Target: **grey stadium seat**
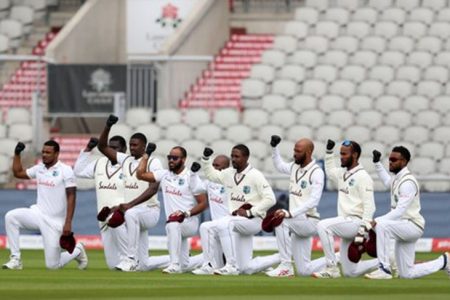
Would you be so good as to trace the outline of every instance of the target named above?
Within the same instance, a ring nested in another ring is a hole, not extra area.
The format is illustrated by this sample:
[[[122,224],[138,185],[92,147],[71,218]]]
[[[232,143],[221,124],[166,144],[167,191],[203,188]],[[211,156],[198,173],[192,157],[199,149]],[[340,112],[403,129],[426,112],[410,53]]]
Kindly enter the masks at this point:
[[[413,84],[417,84],[422,78],[422,73],[421,69],[417,66],[409,65],[403,65],[398,68],[397,71],[396,75],[396,79],[402,81],[407,81]]]
[[[286,63],[286,55],[285,53],[278,50],[267,50],[262,53],[261,59],[261,63],[264,64],[272,66],[275,68],[279,68]]]
[[[320,141],[325,141],[328,139],[337,140],[341,140],[342,138],[342,130],[338,126],[326,125],[325,125],[320,127],[316,130],[315,136],[314,134],[315,138],[316,139]]]
[[[351,126],[346,129],[343,137],[346,139],[358,141],[359,144],[364,143],[370,140],[371,136],[371,132],[369,128],[361,126],[355,125],[356,126]]]
[[[299,65],[307,69],[311,68],[316,65],[317,59],[317,54],[312,51],[308,50],[299,50],[295,52],[291,56],[290,61],[291,63]]]
[[[441,124],[441,117],[439,111],[429,110],[425,111],[422,111],[417,113],[415,117],[415,124],[426,127],[426,128],[431,129],[435,128]]]
[[[264,142],[260,140],[251,140],[246,143],[246,145],[250,150],[251,156],[252,156],[258,159],[262,159],[270,155],[268,151],[269,151],[270,145],[269,146],[270,137],[268,137]]]
[[[435,160],[439,160],[443,158],[444,156],[444,146],[442,143],[434,142],[426,142],[419,145],[418,152],[417,152],[419,156],[424,157],[429,157]]]
[[[209,144],[210,146],[214,151],[217,155],[221,154],[225,155],[230,156],[232,149],[236,144],[231,142],[232,141],[224,140],[218,140]]]
[[[283,138],[284,138],[284,135],[285,131],[282,127],[270,124],[266,125],[265,125],[260,128],[259,127],[259,132],[257,134],[256,138],[263,141],[267,140],[271,135],[278,135]]]
[[[370,7],[361,7],[359,8],[353,12],[351,19],[354,21],[363,21],[372,25],[378,20],[378,11]]]
[[[309,25],[313,25],[318,21],[319,17],[319,13],[316,9],[309,7],[300,7],[295,10],[295,17],[294,15],[295,20],[304,22]]]
[[[109,134],[109,138],[114,137],[112,136],[118,135],[122,136],[127,142],[133,133],[131,127],[126,124],[122,123],[119,123],[113,126],[112,126]]]
[[[403,108],[411,113],[416,113],[423,110],[427,110],[429,107],[429,101],[426,97],[413,95],[413,96],[408,97],[404,100],[403,104]]]
[[[263,125],[267,124],[269,121],[269,113],[266,111],[262,109],[258,109],[254,108],[256,109],[245,109],[242,115],[242,124],[252,128],[258,128]]]
[[[269,123],[280,126],[286,128],[288,128],[292,126],[296,123],[298,116],[298,114],[289,109],[284,109],[280,110],[273,111],[269,119]]]
[[[172,140],[164,139],[163,140],[159,140],[157,143],[157,147],[155,151],[155,155],[160,156],[165,158],[170,152],[171,149],[176,146],[179,145],[176,141]]]
[[[156,123],[161,127],[166,127],[172,124],[180,123],[181,121],[181,114],[179,110],[173,109],[160,109],[162,110],[158,110],[157,115]]]
[[[192,129],[188,125],[181,123],[179,124],[173,124],[169,126],[166,128],[165,137],[168,139],[174,140],[180,143],[186,140],[191,139],[192,135]]]
[[[34,135],[33,128],[31,124],[24,124],[16,123],[9,126],[8,135],[8,137],[14,139],[19,140],[25,143],[29,143],[32,142],[33,136]]]
[[[430,140],[430,136],[429,131],[426,127],[420,126],[412,126],[407,128],[406,128],[403,133],[403,139],[408,142],[415,144],[421,144],[429,140]]]
[[[244,125],[238,124],[240,125],[233,125],[229,127],[226,131],[225,135],[226,139],[227,139],[235,143],[245,143],[250,140],[251,140],[252,136],[252,131],[250,127]]]
[[[302,138],[307,138],[311,139],[313,137],[312,130],[309,126],[297,125],[296,125],[287,129],[286,135],[286,139],[294,141],[296,141]]]
[[[331,84],[328,90],[328,93],[341,96],[345,98],[348,98],[354,95],[356,91],[356,86],[353,82],[346,80],[337,80]]]
[[[286,79],[278,79],[273,82],[272,87],[272,94],[278,94],[283,96],[287,98],[291,98],[295,96],[297,94],[298,90],[297,83],[294,81]]]
[[[432,102],[431,107],[435,110],[444,113],[450,112],[450,96],[446,95],[447,96],[440,96],[435,98]]]
[[[381,113],[377,111],[373,110],[369,110],[367,111],[362,111],[358,114],[356,116],[356,122],[354,122],[358,125],[367,127],[373,129],[377,128],[382,124],[383,118]]]
[[[330,113],[327,119],[326,119],[328,124],[334,125],[343,128],[345,128],[353,124],[353,117],[354,119],[353,113],[350,112],[346,110],[341,110],[339,111],[334,111]]]
[[[359,83],[366,79],[366,68],[362,66],[358,65],[348,65],[343,68],[342,69],[339,75],[341,79],[346,80],[348,80],[358,84]]]
[[[314,128],[316,128],[324,124],[324,116],[322,112],[318,110],[307,110],[302,112],[298,120],[298,123],[302,125],[310,126]]]
[[[401,128],[406,128],[410,125],[412,121],[412,117],[411,116],[408,112],[400,110],[396,110],[398,111],[393,111],[388,114],[385,119],[385,124],[395,126]]]
[[[436,142],[447,143],[447,144],[450,143],[450,126],[441,126],[434,129],[433,136],[432,140]]]
[[[194,109],[189,109],[185,110],[183,118],[184,122],[188,125],[193,127],[197,127],[204,124],[209,124],[210,122],[210,114],[208,110],[202,109],[192,108]]]
[[[291,104],[291,108],[295,111],[300,113],[306,110],[311,110],[317,108],[319,100],[315,96],[307,95],[296,95],[292,100]]]
[[[269,83],[273,81],[275,76],[275,71],[273,66],[262,64],[256,64],[251,67],[250,74],[250,78],[260,80],[266,83]]]
[[[401,100],[398,98],[394,96],[385,95],[378,98],[375,104],[375,109],[383,113],[387,113],[393,110],[397,110],[401,108]]]
[[[379,81],[385,84],[389,83],[393,80],[395,75],[392,67],[387,65],[377,65],[372,68],[368,74],[368,79]]]
[[[240,115],[237,109],[227,108],[223,108],[219,109],[216,109],[214,113],[214,123],[224,128],[225,128],[231,125],[238,124],[240,120]]]
[[[342,97],[333,95],[327,95],[322,97],[319,103],[319,109],[324,112],[328,113],[334,111],[341,110],[343,109],[345,105],[345,101]]]
[[[402,9],[395,7],[390,7],[380,12],[382,13],[381,14],[379,18],[380,21],[385,21],[392,22],[398,25],[403,25],[406,19],[407,13]]]
[[[267,111],[272,111],[278,109],[283,109],[287,107],[287,99],[281,95],[277,95],[269,94],[270,95],[265,95],[262,99],[262,108]]]
[[[278,73],[277,78],[282,79],[292,80],[293,81],[299,83],[303,82],[305,80],[306,74],[305,68],[299,65],[291,64],[286,64],[288,65],[284,65]]]
[[[344,67],[347,63],[348,59],[348,54],[345,52],[337,50],[330,50],[323,54],[321,61],[322,64],[331,65],[336,66],[334,67],[340,68]]]
[[[420,7],[421,8],[416,8],[412,10],[409,14],[409,20],[414,21],[421,22],[427,25],[429,25],[433,22],[434,18],[434,12],[428,8]]]
[[[376,129],[374,135],[374,139],[379,142],[381,142],[387,144],[391,144],[399,140],[400,138],[400,130],[397,128],[393,126],[381,126],[377,128]]]
[[[414,157],[408,165],[409,168],[413,174],[416,174],[420,176],[423,175],[428,175],[436,172],[436,168],[435,161],[432,159],[428,157]]]
[[[246,79],[242,81],[241,90],[241,94],[243,98],[250,99],[258,99],[262,97],[265,94],[266,90],[266,86],[264,82],[260,80],[254,79]]]
[[[327,83],[333,82],[337,77],[338,76],[337,72],[336,67],[329,65],[317,65],[313,70],[313,78],[316,79],[321,80]]]
[[[273,43],[273,47],[274,49],[283,51],[287,54],[289,54],[293,52],[297,49],[297,40],[295,37],[289,36],[276,36],[274,39]]]
[[[205,124],[198,127],[197,128],[194,134],[195,138],[202,141],[206,143],[210,143],[212,141],[222,138],[223,135],[221,127],[215,124]]]
[[[347,103],[347,109],[353,112],[354,113],[358,113],[362,111],[372,110],[373,106],[373,101],[370,97],[358,95],[357,95],[350,97]]]

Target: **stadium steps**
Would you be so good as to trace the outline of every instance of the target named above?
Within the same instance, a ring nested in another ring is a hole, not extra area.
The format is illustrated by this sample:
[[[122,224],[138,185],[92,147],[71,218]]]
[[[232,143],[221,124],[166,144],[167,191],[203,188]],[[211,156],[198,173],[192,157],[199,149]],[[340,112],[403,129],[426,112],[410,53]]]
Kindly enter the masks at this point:
[[[249,76],[252,65],[261,61],[261,56],[264,51],[272,46],[273,42],[273,35],[263,34],[233,34],[229,40],[210,64],[207,69],[203,71],[201,75],[185,94],[185,98],[180,101],[180,108],[193,108],[204,107],[211,108],[228,107],[241,108],[241,81]]]

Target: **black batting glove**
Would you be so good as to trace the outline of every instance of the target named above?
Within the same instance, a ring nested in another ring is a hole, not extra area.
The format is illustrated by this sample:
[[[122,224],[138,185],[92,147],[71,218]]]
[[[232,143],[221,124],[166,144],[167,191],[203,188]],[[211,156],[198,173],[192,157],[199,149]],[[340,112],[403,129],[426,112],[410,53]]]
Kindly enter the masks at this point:
[[[377,150],[373,150],[373,163],[375,163],[379,162],[381,157],[381,153]]]
[[[207,147],[205,147],[203,153],[203,158],[208,159],[214,152],[211,148]]]
[[[330,151],[334,148],[335,144],[336,143],[332,140],[328,139],[327,142],[326,148],[329,152]]]
[[[111,127],[118,122],[118,117],[114,115],[111,114],[108,118],[106,122],[106,126],[110,128]]]
[[[16,155],[20,155],[20,154],[25,148],[26,147],[24,143],[20,142],[18,142],[15,148],[14,152]]]
[[[270,144],[272,147],[276,147],[281,141],[281,137],[277,135],[272,135],[271,138]]]
[[[146,151],[145,151],[149,157],[156,149],[156,144],[152,143],[148,143],[146,149]]]
[[[194,172],[194,173],[199,171],[201,167],[201,165],[199,163],[195,162],[193,162],[191,166],[191,171]]]
[[[94,137],[91,137],[87,145],[87,147],[90,151],[91,150],[97,146],[99,141],[98,138]]]

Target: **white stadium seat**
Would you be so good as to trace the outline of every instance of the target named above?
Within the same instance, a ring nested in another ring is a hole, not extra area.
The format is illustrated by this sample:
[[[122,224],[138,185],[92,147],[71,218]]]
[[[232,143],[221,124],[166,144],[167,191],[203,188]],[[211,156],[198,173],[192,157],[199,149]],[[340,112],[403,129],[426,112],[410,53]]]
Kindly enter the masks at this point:
[[[47,9],[47,4],[48,6],[47,0],[23,0],[23,5],[25,5],[32,8],[34,12],[34,18],[35,20],[42,19],[45,17]]]
[[[188,139],[190,140],[186,140],[181,143],[181,146],[184,147],[189,155],[194,157],[199,158],[202,156],[203,150],[207,144],[197,139]],[[208,143],[210,142],[209,140]]]
[[[19,21],[22,24],[23,28],[23,32],[28,35],[31,31],[34,18],[34,10],[30,7],[20,5],[22,6],[13,6],[11,9],[9,18],[13,20]]]
[[[321,59],[321,63],[328,65],[332,65],[338,68],[342,68],[346,65],[348,60],[348,56],[346,52],[341,51],[337,50],[332,50],[325,52]]]
[[[252,99],[258,99],[262,97],[266,92],[266,86],[264,82],[260,80],[252,79],[246,79],[242,81],[241,92],[241,94],[243,98]]]
[[[252,109],[245,109],[242,114],[242,124],[254,129],[258,128],[266,124],[268,124],[269,120],[269,113],[262,109],[254,108]]]
[[[436,21],[446,22],[450,22],[450,8],[448,7],[443,9],[438,12],[436,17]]]
[[[268,142],[264,142],[259,140],[251,140],[246,143],[246,145],[249,149],[252,157],[254,157],[260,159],[267,157],[269,148]],[[271,137],[269,137],[264,141],[269,141]]]
[[[150,123],[152,119],[152,112],[149,108],[141,107],[136,107],[134,108],[129,108],[126,112],[125,119],[125,123],[132,127],[136,127],[143,124]]]
[[[329,7],[328,0],[306,0],[305,6],[307,7],[311,7],[316,9],[317,11],[322,12],[326,10]]]
[[[7,136],[7,125],[5,124],[1,124],[0,122],[0,139],[2,138],[6,138]]]
[[[359,144],[364,143],[370,141],[371,137],[371,132],[369,128],[361,126],[355,125],[356,126],[351,126],[347,128],[345,132],[343,137],[346,139],[357,141]]]
[[[419,156],[424,157],[429,157],[435,160],[439,160],[443,158],[444,156],[444,146],[442,143],[434,142],[424,142],[426,143],[421,143],[419,147],[417,152]]]
[[[345,100],[342,97],[333,95],[326,95],[321,98],[321,99],[319,103],[319,109],[324,112],[328,113],[330,112],[344,109],[345,104]]]
[[[270,124],[266,125],[265,125],[260,128],[256,138],[263,141],[268,140],[268,137],[269,139],[271,135],[278,135],[283,138],[284,138],[284,135],[285,131],[282,127]]]
[[[274,39],[273,44],[273,48],[284,52],[287,54],[289,54],[293,52],[297,49],[297,39],[291,36],[276,36]]]
[[[354,11],[351,18],[354,21],[362,21],[368,23],[372,25],[377,21],[378,17],[378,11],[372,8],[368,7],[361,7]]]
[[[396,6],[401,8],[405,10],[406,11],[410,11],[420,6],[420,0],[396,0]]]
[[[109,135],[109,139],[110,138],[116,135],[122,136],[126,141],[128,141],[132,134],[132,130],[131,127],[126,124],[122,123],[118,123],[112,127],[111,128]]]
[[[407,55],[408,54],[413,51],[415,42],[412,38],[405,36],[396,36],[392,38],[388,44],[388,50],[391,51],[396,51],[401,52]]]
[[[416,21],[409,21],[411,22],[407,22],[403,25],[403,29],[402,32],[403,36],[409,37],[417,40],[418,39],[424,37],[427,33],[427,27],[424,23]]]
[[[364,95],[370,97],[374,99],[377,98],[383,94],[384,94],[384,85],[382,82],[374,80],[366,80],[368,81],[363,81],[359,86],[357,91],[359,95]]]
[[[395,7],[391,7],[381,11],[381,12],[380,18],[379,16],[379,21],[383,21],[392,22],[396,24],[401,26],[405,22],[407,13],[406,12],[406,11],[400,8]]]
[[[273,112],[272,113],[269,119],[269,123],[272,124],[277,125],[281,127],[288,128],[292,126],[296,123],[298,116],[298,114],[289,109],[284,109],[282,110],[277,110]]]
[[[157,143],[157,147],[155,151],[155,155],[164,157],[164,158],[169,154],[171,149],[176,146],[179,145],[176,141],[172,140],[164,139],[163,140],[159,140]]]
[[[363,66],[368,69],[376,65],[378,59],[377,54],[371,51],[357,51],[351,56],[350,61],[353,65],[354,64]]]
[[[360,21],[352,21],[347,24],[345,32],[347,36],[357,37],[355,38],[361,39],[366,36],[368,36],[371,31],[371,27],[369,23],[364,22]]]
[[[9,37],[3,34],[0,34],[0,54],[4,54],[8,52],[10,47],[9,44]]]
[[[186,140],[191,139],[192,135],[192,128],[185,124],[181,123],[179,124],[173,124],[167,127],[165,133],[165,138],[173,140],[178,142],[179,143]]]
[[[425,71],[424,76],[424,80],[427,80],[439,82],[440,84],[444,84],[448,82],[449,80],[449,73],[447,68],[442,66],[429,66]]]
[[[327,92],[327,83],[321,80],[306,80],[303,84],[302,90],[302,94],[307,95],[315,96],[316,97],[320,97],[326,94]]]
[[[409,20],[414,21],[421,22],[427,25],[429,25],[433,22],[434,18],[434,13],[431,9],[420,7],[422,8],[416,8],[412,10],[409,14]]]
[[[435,128],[433,132],[433,136],[432,140],[436,142],[444,143],[449,144],[450,140],[450,126],[442,126]]]
[[[273,82],[272,87],[272,93],[275,94],[281,95],[287,98],[291,98],[295,96],[298,92],[297,83],[291,80],[285,79],[278,79]]]
[[[202,109],[198,108],[200,109],[189,109],[185,110],[183,119],[186,124],[193,127],[197,127],[197,126],[210,123],[210,113],[208,110]]]
[[[316,24],[315,29],[315,35],[325,37],[331,40],[335,38],[339,35],[339,24],[336,23],[331,21],[321,21]]]
[[[287,129],[286,137],[289,141],[290,140],[296,141],[302,138],[309,138],[309,139],[313,138],[312,129],[308,126],[299,125],[295,125]]]
[[[374,24],[373,32],[372,34],[376,36],[380,36],[383,37],[388,40],[398,35],[398,25],[392,22],[379,22]]]
[[[413,94],[413,84],[407,81],[400,80],[396,80],[389,83],[386,88],[386,94],[389,95],[396,96],[402,99],[403,99]]]
[[[316,130],[315,136],[314,134],[315,139],[319,140],[320,141],[325,141],[329,139],[336,140],[341,140],[342,138],[342,132],[340,128],[336,126],[329,125],[325,125],[320,127]]]
[[[263,82],[268,83],[272,82],[275,76],[275,72],[274,67],[273,67],[269,65],[259,64],[255,64],[251,67],[250,72],[250,78],[263,81]]]
[[[285,53],[278,50],[267,50],[262,53],[261,59],[261,63],[264,64],[269,65],[275,68],[279,68],[286,63],[286,55]]]
[[[34,133],[33,127],[31,124],[23,123],[16,123],[9,126],[8,135],[9,138],[15,139],[25,143],[31,143],[33,139]]]
[[[361,148],[364,149],[370,153],[372,153],[373,150],[378,150],[384,156],[388,155],[387,154],[387,150],[386,145],[387,144],[375,141],[369,141],[362,143]]]
[[[447,1],[449,0],[422,0],[421,6],[427,8],[431,9],[437,12],[447,7]]]
[[[303,40],[308,34],[309,28],[308,24],[300,21],[289,21],[291,22],[287,22],[284,28],[284,34],[292,36],[299,40]]]
[[[160,127],[157,124],[153,123],[146,123],[148,124],[143,124],[136,127],[135,130],[136,132],[140,132],[146,136],[149,141],[155,141],[159,140],[162,136],[162,131]]]
[[[7,112],[6,124],[9,125],[20,123],[30,123],[31,121],[31,114],[29,109],[20,107],[11,107]]]
[[[354,11],[360,7],[361,5],[361,1],[357,0],[336,0],[336,6],[344,8],[349,11]]]
[[[331,94],[338,95],[344,97],[344,98],[348,98],[354,95],[356,91],[356,86],[353,82],[346,80],[337,80],[331,84],[328,90],[330,95]]]
[[[395,68],[397,68],[405,63],[405,56],[403,53],[396,51],[386,51],[380,55],[378,63],[381,65],[386,65]]]
[[[306,50],[300,50],[295,52],[294,52],[291,58],[291,63],[299,65],[308,69],[316,65],[317,59],[317,54],[312,51]]]
[[[394,71],[392,67],[387,65],[377,65],[372,68],[369,73],[368,76],[369,79],[379,81],[383,83],[383,84],[387,84],[388,83],[394,79]]]
[[[354,95],[356,96],[351,96],[347,102],[347,109],[353,112],[354,113],[358,113],[362,111],[371,110],[373,107],[373,101],[370,97],[358,95]]]
[[[3,138],[5,139],[0,139],[0,154],[3,154],[9,157],[12,157],[14,154],[14,150],[18,142],[18,140],[9,138]],[[114,125],[113,128],[115,127]]]
[[[324,122],[324,116],[322,112],[318,110],[307,110],[302,112],[297,122],[301,125],[311,126],[312,128],[316,128],[321,126]]]
[[[316,108],[317,108],[319,100],[314,96],[308,95],[298,95],[292,99],[291,104],[291,109],[295,111],[300,113],[306,110],[312,110]]]
[[[400,136],[400,130],[397,128],[393,126],[381,126],[377,128],[376,129],[374,133],[374,140],[381,142],[385,144],[389,144],[394,143],[399,140]]]
[[[0,0],[0,19],[3,19],[7,17],[8,16],[11,4],[11,1],[9,0]]]
[[[434,81],[422,81],[420,82],[419,82],[416,89],[416,93],[417,95],[426,97],[430,99],[432,99],[442,94],[443,94],[443,86],[441,83]]]
[[[272,111],[278,109],[283,109],[287,107],[287,99],[281,95],[277,95],[269,94],[270,95],[265,95],[262,99],[262,103],[261,107],[265,110],[268,111]]]
[[[438,165],[438,169],[440,173],[450,175],[450,157],[446,157],[442,159]]]
[[[210,146],[214,151],[217,155],[221,154],[225,155],[230,156],[232,149],[235,145],[235,143],[230,142],[232,141],[225,140],[221,139],[223,140],[217,140],[211,143],[210,142]]]
[[[346,110],[341,110],[339,111],[335,111],[331,112],[327,118],[327,123],[333,125],[343,128],[345,128],[353,124],[354,114]]]
[[[375,103],[375,109],[385,114],[393,110],[397,110],[401,108],[401,101],[398,97],[387,95],[385,95],[378,98]]]
[[[429,108],[429,101],[426,97],[414,95],[404,99],[403,106],[403,108],[413,114],[423,110],[425,110]]]
[[[179,110],[173,109],[161,109],[157,111],[157,116],[156,123],[161,127],[166,127],[172,124],[180,123],[181,121],[181,114]]]
[[[312,51],[318,54],[322,54],[326,52],[327,51],[329,47],[329,43],[328,39],[322,36],[315,35],[311,35],[306,37],[302,45],[302,48],[308,50]]]
[[[366,70],[367,69],[362,66],[358,65],[348,65],[343,68],[342,69],[339,75],[340,78],[344,80],[348,80],[358,84],[359,83],[366,79]]]
[[[237,109],[227,108],[219,108],[221,109],[216,109],[214,112],[214,123],[222,127],[223,128],[239,123],[240,115],[238,110]]]
[[[378,10],[379,11],[383,11],[388,8],[394,6],[394,1],[392,0],[369,0],[368,2],[368,6]]]
[[[214,140],[220,139],[222,136],[222,129],[218,125],[212,124],[206,124],[199,126],[196,130],[194,136],[195,137],[200,140],[208,143]]]
[[[350,18],[350,12],[347,10],[343,8],[339,7],[334,7],[326,10],[323,19],[329,21],[335,22],[341,26],[343,26],[348,23],[348,22]]]
[[[430,136],[429,135],[429,130],[426,128],[422,126],[412,126],[405,129],[403,134],[403,138],[404,140],[413,144],[417,144],[419,145],[429,140]]]
[[[309,7],[300,7],[295,10],[295,17],[294,15],[295,20],[303,22],[309,25],[313,25],[316,24],[319,18],[319,13],[316,9]]]
[[[433,55],[430,53],[422,51],[414,51],[407,56],[406,63],[409,65],[413,65],[418,67],[422,69],[424,69],[431,65],[431,64],[433,60]]]
[[[3,34],[9,37],[9,46],[14,49],[16,49],[20,46],[23,34],[24,34],[23,25],[19,21],[10,19],[0,20],[0,34]]]
[[[337,71],[335,67],[330,65],[317,65],[313,70],[312,78],[316,79],[321,80],[327,83],[329,83],[335,81],[337,77]]]
[[[416,48],[419,51],[425,51],[431,53],[432,55],[436,55],[437,53],[441,51],[442,47],[443,47],[441,39],[436,37],[431,36],[427,36],[422,38],[417,41]]]
[[[358,114],[356,116],[356,120],[355,124],[360,126],[367,127],[372,129],[377,128],[382,124],[383,118],[381,113],[377,111],[373,110],[368,110],[366,111],[362,111]]]
[[[450,68],[450,52],[446,51],[445,51],[438,53],[434,58],[434,63],[435,65],[439,65],[443,67]]]
[[[289,64],[285,64],[281,69],[277,75],[277,78],[282,79],[286,79],[294,81],[298,83],[300,83],[304,81],[306,76],[306,72],[305,68],[299,65]]]
[[[434,173],[436,169],[435,162],[434,160],[428,157],[414,157],[408,165],[409,168],[413,174],[417,174],[419,176],[424,175],[428,175]]]
[[[396,75],[396,79],[402,81],[407,81],[413,84],[417,84],[422,78],[421,79],[422,74],[421,70],[418,66],[410,65],[403,65],[398,68],[397,71]]]
[[[441,121],[440,122],[441,117],[439,111],[429,110],[425,110],[427,111],[422,111],[417,113],[415,117],[415,124],[431,129],[435,128],[440,125]]]
[[[360,46],[361,50],[371,51],[379,55],[385,51],[387,46],[386,44],[386,40],[384,38],[377,36],[365,36],[361,41]]]
[[[447,40],[450,36],[450,24],[446,22],[433,22],[430,26],[428,30],[428,35],[437,37],[443,40]]]
[[[236,125],[229,126],[225,133],[225,138],[235,143],[245,143],[250,140],[251,140],[252,136],[252,130],[250,127],[240,124]]]
[[[359,42],[357,38],[352,36],[338,36],[331,44],[330,49],[343,51],[349,54],[353,53],[357,50],[359,46]]]
[[[388,114],[385,119],[385,124],[394,126],[404,129],[402,128],[407,128],[412,122],[412,118],[410,114],[408,112],[400,110],[396,110],[398,111],[393,111]]]
[[[450,96],[448,95],[444,95],[446,96],[441,96],[437,97],[432,101],[431,106],[435,111],[438,111],[442,113],[446,113],[450,112]]]

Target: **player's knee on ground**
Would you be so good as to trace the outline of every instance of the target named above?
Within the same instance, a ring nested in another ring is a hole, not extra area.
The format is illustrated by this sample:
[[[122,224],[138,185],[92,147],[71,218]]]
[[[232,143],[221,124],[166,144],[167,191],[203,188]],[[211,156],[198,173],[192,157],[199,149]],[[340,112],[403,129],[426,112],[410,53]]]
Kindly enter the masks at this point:
[[[59,261],[46,261],[46,268],[50,270],[56,270],[61,268]]]

